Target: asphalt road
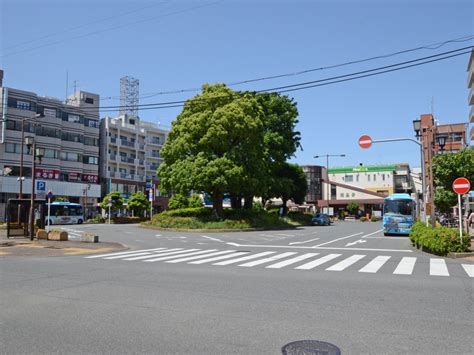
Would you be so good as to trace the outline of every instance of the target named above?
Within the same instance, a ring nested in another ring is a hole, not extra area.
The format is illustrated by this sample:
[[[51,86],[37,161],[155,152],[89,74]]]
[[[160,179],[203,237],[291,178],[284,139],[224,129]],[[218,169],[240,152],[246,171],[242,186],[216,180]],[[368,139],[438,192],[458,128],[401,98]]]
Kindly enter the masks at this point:
[[[198,233],[166,232],[124,225],[63,226],[70,231],[98,231],[101,240],[120,242],[131,247],[126,252],[88,256],[46,257],[1,257],[1,295],[2,353],[115,353],[204,354],[279,354],[282,346],[293,341],[308,339],[330,342],[339,347],[343,354],[473,354],[473,261],[440,258],[413,250],[407,237],[383,237],[380,223],[343,222],[329,227],[311,227],[285,231],[226,233]]]

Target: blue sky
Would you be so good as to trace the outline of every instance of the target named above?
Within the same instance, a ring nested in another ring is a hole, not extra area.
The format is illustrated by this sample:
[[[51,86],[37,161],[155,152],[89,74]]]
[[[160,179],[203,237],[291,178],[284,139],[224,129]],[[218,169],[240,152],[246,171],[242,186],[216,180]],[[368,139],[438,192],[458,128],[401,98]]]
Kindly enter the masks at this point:
[[[102,106],[118,105],[120,101],[106,98],[119,96],[119,77],[129,75],[140,79],[140,94],[199,87],[204,83],[231,82],[325,66],[379,55],[474,34],[474,10],[472,1],[449,0],[351,1],[270,0],[176,1],[49,0],[43,1],[1,0],[0,66],[5,72],[4,86],[37,92],[42,95],[64,98],[66,90],[66,71],[69,76],[69,94],[75,79],[79,89],[98,93],[103,97]],[[319,154],[346,154],[347,158],[333,158],[330,165],[380,164],[402,162],[419,165],[419,155],[416,145],[408,143],[378,144],[367,150],[361,150],[356,143],[359,135],[368,134],[375,138],[413,137],[412,120],[424,113],[430,113],[434,98],[434,113],[440,123],[467,122],[469,108],[467,102],[467,55],[379,76],[289,93],[297,102],[300,115],[297,129],[301,132],[303,151],[298,151],[293,161],[302,164],[325,164],[325,160],[313,160],[313,156]],[[242,90],[263,89],[340,75],[430,55],[471,45],[474,41],[447,45],[437,50],[423,50],[390,58],[302,75],[233,87]],[[142,119],[169,125],[179,112],[179,108],[140,112]],[[144,103],[183,100],[194,94],[187,93],[150,97],[139,102]]]

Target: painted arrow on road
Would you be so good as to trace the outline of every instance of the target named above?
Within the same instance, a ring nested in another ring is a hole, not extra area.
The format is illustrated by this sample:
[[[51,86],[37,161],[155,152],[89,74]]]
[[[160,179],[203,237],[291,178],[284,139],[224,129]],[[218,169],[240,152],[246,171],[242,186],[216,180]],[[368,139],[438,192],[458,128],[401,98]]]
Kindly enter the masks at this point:
[[[357,241],[346,244],[346,248],[348,246],[350,246],[361,243],[365,243],[368,241],[364,240],[360,239],[361,240],[357,240]]]

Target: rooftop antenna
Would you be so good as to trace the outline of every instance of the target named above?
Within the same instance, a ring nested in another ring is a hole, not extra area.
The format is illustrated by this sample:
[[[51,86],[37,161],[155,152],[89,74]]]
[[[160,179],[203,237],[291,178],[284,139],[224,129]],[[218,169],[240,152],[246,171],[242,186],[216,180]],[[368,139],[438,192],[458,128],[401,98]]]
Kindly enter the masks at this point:
[[[73,92],[75,95],[77,88],[78,84],[77,86],[77,80],[74,80],[73,82],[73,86],[74,90]]]
[[[437,125],[439,124],[439,120],[435,117],[434,108],[434,96],[432,96],[431,101],[431,113],[434,118],[434,122],[436,126]]]
[[[68,91],[68,85],[69,87],[68,80],[68,70],[66,70],[66,81],[65,100],[67,103]]]
[[[119,114],[122,115],[129,115],[127,116],[138,118],[139,91],[139,80],[135,78],[129,76],[125,76],[120,79],[120,109]]]

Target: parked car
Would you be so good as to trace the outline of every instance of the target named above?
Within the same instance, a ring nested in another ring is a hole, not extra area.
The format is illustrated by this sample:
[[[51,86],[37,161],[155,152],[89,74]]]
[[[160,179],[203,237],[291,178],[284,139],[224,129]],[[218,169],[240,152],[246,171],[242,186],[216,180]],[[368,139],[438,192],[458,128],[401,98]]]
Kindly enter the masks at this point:
[[[326,214],[316,214],[312,219],[312,225],[322,225],[329,226],[331,223],[330,217]]]

